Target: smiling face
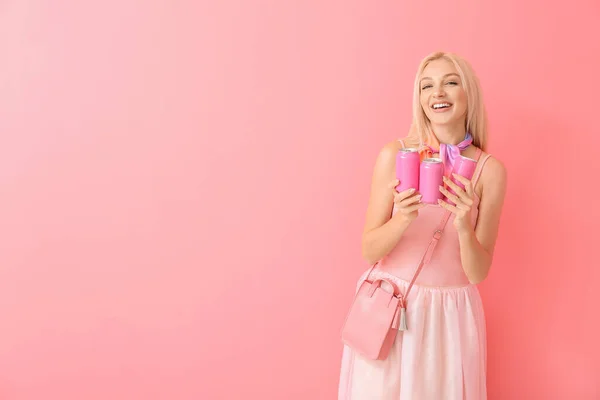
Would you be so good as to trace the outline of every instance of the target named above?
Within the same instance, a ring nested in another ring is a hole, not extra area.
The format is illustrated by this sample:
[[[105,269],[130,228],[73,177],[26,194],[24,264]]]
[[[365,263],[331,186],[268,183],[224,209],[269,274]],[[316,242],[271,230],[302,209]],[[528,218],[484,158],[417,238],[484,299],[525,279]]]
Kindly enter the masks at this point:
[[[420,83],[420,103],[435,132],[436,126],[453,126],[458,125],[465,126],[465,122],[467,110],[467,98],[462,81],[453,63],[445,59],[437,59],[429,63],[422,72]]]

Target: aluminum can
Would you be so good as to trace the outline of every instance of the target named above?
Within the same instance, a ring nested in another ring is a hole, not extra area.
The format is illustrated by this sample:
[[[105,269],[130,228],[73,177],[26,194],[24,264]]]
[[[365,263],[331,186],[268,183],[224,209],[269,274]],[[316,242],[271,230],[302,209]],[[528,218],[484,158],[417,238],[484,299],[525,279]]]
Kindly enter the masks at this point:
[[[396,179],[400,180],[396,188],[397,192],[401,192],[413,187],[417,192],[419,189],[420,159],[419,152],[414,148],[404,148],[399,150],[396,157]]]
[[[439,189],[443,184],[444,166],[440,158],[428,158],[421,161],[420,172],[419,191],[422,196],[421,201],[427,204],[438,204],[438,199],[442,199],[444,196]]]
[[[474,174],[477,165],[477,161],[475,160],[461,155],[456,158],[454,164],[452,172],[465,178],[471,180]],[[465,186],[453,176],[451,174],[450,180],[456,184],[464,190]],[[453,194],[456,194],[451,187],[447,187],[448,191]],[[454,202],[446,198],[445,200],[454,206]]]

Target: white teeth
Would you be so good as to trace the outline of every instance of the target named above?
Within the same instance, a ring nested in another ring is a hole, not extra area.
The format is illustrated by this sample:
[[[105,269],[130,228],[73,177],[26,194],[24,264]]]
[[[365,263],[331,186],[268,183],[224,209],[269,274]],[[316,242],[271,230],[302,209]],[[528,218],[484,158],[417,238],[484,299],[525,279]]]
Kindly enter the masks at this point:
[[[434,104],[433,107],[435,109],[437,109],[445,107],[450,107],[450,104],[446,103],[440,103],[438,104]]]

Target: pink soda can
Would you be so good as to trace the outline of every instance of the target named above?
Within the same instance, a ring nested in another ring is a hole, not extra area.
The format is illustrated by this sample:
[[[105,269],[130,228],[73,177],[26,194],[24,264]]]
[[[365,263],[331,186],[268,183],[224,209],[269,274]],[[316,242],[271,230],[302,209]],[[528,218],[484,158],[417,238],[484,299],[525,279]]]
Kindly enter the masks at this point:
[[[466,178],[466,179],[471,180],[474,174],[477,164],[477,160],[462,156],[457,157],[454,163],[453,173]],[[464,190],[466,186],[453,176],[450,176],[450,180],[459,186],[459,187]],[[448,191],[453,194],[456,194],[452,188],[448,187]],[[454,202],[453,202],[447,198],[445,200],[454,206]]]
[[[419,191],[419,177],[420,155],[416,148],[404,148],[399,150],[396,157],[396,177],[400,183],[396,186],[396,190],[399,192],[412,188]]]
[[[422,161],[420,168],[420,174],[419,191],[422,196],[421,201],[427,204],[437,204],[438,200],[444,197],[439,188],[443,185],[444,166],[440,158],[427,158]]]

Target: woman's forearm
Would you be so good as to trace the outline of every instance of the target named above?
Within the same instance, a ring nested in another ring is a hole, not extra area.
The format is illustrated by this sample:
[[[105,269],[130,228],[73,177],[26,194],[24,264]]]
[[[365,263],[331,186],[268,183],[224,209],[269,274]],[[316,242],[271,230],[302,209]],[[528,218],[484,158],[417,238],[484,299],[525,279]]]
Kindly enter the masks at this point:
[[[362,254],[369,264],[373,264],[385,257],[397,244],[405,231],[411,222],[400,214],[396,214],[381,226],[370,231],[364,234],[362,240]]]
[[[473,229],[466,229],[459,232],[460,253],[463,269],[467,277],[472,284],[477,284],[481,282],[486,278],[492,262],[492,257],[479,242]]]

